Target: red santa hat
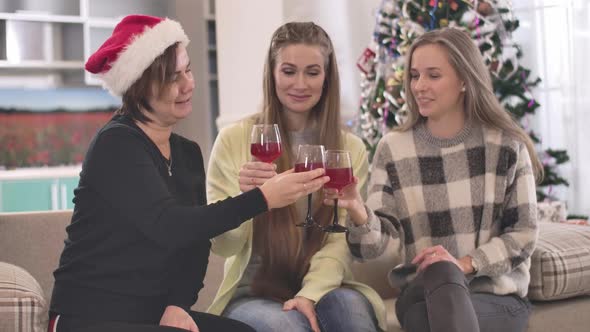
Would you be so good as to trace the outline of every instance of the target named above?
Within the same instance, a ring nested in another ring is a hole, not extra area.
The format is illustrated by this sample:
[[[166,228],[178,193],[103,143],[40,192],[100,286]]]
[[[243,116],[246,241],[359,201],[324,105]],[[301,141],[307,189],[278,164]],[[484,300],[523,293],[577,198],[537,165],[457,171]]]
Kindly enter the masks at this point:
[[[185,46],[189,44],[189,39],[179,23],[171,19],[142,15],[129,15],[124,18],[115,28],[112,34],[87,61],[85,66],[86,70],[99,76],[103,82],[103,86],[116,96],[122,96],[132,84],[138,80],[146,69],[170,46],[178,42]]]

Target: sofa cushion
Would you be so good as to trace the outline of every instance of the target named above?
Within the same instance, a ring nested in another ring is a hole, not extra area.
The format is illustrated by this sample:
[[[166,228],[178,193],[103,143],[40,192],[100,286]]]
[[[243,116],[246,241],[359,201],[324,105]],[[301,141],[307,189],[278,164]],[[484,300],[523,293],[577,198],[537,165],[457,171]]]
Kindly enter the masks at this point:
[[[384,302],[386,310],[387,316],[387,328],[388,326],[387,332],[400,332],[404,331],[402,330],[399,322],[395,313],[395,306],[397,299],[398,298],[386,298],[388,299],[384,299]]]
[[[31,332],[42,331],[46,328],[47,308],[40,285],[37,282],[28,272],[21,268],[11,264],[0,262],[0,331],[12,331]]]
[[[369,259],[364,261],[354,260],[351,268],[356,281],[363,283],[371,287],[383,298],[391,298],[397,296],[400,290],[392,288],[388,281],[389,280],[388,275],[391,269],[401,262],[399,257],[396,255],[396,251],[393,247],[393,241],[389,241],[388,246],[382,255],[374,259]]]
[[[532,256],[531,267],[531,279],[528,298],[542,301],[562,299],[590,293],[590,227],[558,223],[540,222],[539,227],[540,231],[537,246]]]

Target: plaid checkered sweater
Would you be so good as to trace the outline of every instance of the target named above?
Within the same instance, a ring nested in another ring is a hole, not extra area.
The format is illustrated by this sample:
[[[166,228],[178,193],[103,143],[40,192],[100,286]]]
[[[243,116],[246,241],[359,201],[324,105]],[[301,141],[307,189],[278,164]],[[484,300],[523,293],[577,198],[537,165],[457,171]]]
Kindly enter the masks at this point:
[[[432,136],[422,122],[412,130],[404,132],[391,132],[384,136],[378,145],[374,159],[366,206],[369,217],[368,224],[354,227],[350,220],[348,242],[352,254],[361,260],[378,257],[386,250],[394,250],[402,263],[408,264],[423,248],[442,244],[456,259],[470,254],[479,269],[470,281],[470,289],[475,292],[487,292],[500,295],[514,293],[524,297],[528,291],[530,259],[537,237],[535,183],[529,154],[524,144],[496,130],[474,123],[466,125],[458,135],[451,139],[439,139]],[[401,287],[416,275],[410,274],[400,279],[393,269],[388,278],[393,287]]]

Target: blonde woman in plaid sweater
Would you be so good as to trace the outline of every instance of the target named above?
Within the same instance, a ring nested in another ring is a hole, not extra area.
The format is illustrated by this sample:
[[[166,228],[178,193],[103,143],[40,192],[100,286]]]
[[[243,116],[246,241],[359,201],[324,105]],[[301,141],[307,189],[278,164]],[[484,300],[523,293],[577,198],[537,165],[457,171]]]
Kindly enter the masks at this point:
[[[531,307],[526,298],[529,280],[530,256],[537,240],[535,177],[542,178],[542,168],[529,137],[505,112],[493,92],[490,76],[477,47],[466,33],[457,29],[448,28],[429,32],[418,38],[409,50],[406,65],[405,83],[410,116],[402,128],[383,137],[376,150],[366,206],[353,185],[339,193],[340,205],[349,211],[350,233],[347,240],[352,254],[361,259],[375,258],[387,250],[395,250],[403,264],[393,268],[388,277],[392,286],[401,288],[402,292],[396,304],[396,313],[403,328],[408,331],[525,331]],[[327,191],[325,204],[330,205],[336,193]]]

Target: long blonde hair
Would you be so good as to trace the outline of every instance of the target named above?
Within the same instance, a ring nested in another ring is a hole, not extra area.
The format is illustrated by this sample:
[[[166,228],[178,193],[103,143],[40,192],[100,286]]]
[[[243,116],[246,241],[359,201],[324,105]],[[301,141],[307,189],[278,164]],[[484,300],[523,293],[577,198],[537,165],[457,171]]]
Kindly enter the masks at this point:
[[[469,35],[465,32],[456,28],[445,28],[426,32],[415,40],[408,51],[405,63],[404,84],[407,104],[410,111],[407,119],[398,130],[405,131],[411,129],[424,118],[419,112],[417,103],[414,95],[410,88],[411,80],[410,70],[412,65],[412,56],[415,50],[423,45],[438,44],[446,50],[449,62],[465,85],[464,107],[467,119],[473,119],[490,127],[498,129],[504,132],[525,144],[531,159],[535,178],[539,183],[543,177],[543,166],[536,153],[534,144],[529,136],[501,105],[493,90],[490,73],[479,50]]]
[[[283,25],[274,32],[265,62],[263,82],[263,111],[253,117],[256,123],[277,123],[281,133],[283,152],[276,162],[278,173],[293,168],[293,153],[287,129],[287,119],[284,115],[283,107],[276,93],[276,82],[273,74],[279,52],[287,46],[301,44],[319,47],[325,59],[324,66],[325,76],[322,93],[318,103],[311,109],[308,123],[313,123],[316,133],[313,144],[323,144],[326,149],[342,149],[342,140],[340,128],[334,124],[340,124],[340,90],[338,69],[333,46],[328,34],[319,26],[311,22],[291,22]],[[311,257],[321,248],[325,240],[325,233],[316,229],[301,229],[294,225],[303,221],[304,216],[298,215],[295,204],[281,209],[276,209],[254,218],[254,251],[262,257],[262,265],[253,280],[252,289],[255,295],[284,301],[290,299],[301,289],[301,282],[308,270]],[[328,224],[333,211],[321,203],[321,197],[314,202],[315,209],[313,211],[314,219],[321,224]]]

